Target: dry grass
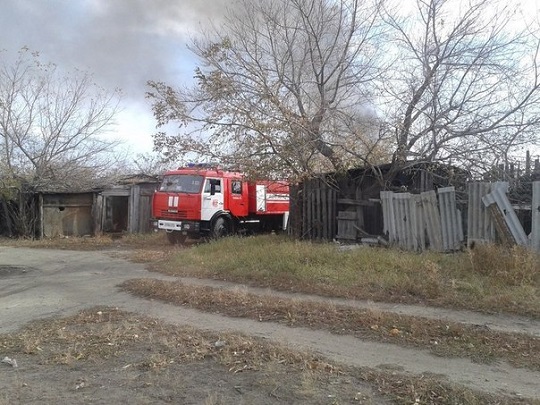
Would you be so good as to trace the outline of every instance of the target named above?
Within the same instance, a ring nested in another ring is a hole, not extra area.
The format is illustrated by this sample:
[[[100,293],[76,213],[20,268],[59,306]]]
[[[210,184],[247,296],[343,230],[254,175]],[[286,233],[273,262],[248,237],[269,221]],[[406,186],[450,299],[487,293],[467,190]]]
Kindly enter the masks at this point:
[[[149,355],[136,366],[142,369],[157,369],[165,367],[172,361],[190,362],[204,360],[210,358],[216,359],[233,373],[242,370],[258,370],[265,363],[293,366],[299,370],[307,368],[333,372],[340,372],[336,368],[311,355],[293,352],[283,347],[262,342],[254,338],[229,334],[219,336],[186,327],[177,327],[152,319],[109,308],[94,308],[82,312],[72,317],[34,322],[17,333],[0,335],[0,347],[3,353],[18,354],[30,354],[38,356],[42,364],[69,364],[82,361],[98,361],[121,356],[131,345],[141,342],[149,348]],[[223,342],[222,346],[215,342]]]
[[[532,250],[525,247],[519,246],[506,247],[498,245],[480,245],[469,251],[468,252],[472,270],[476,273],[486,276],[502,285],[516,286],[533,285],[538,285],[538,279],[540,275],[540,262],[538,254]]]
[[[247,238],[228,238],[176,252],[165,260],[151,265],[154,270],[173,275],[220,279],[284,290],[330,296],[390,302],[413,303],[482,311],[490,313],[502,312],[540,317],[540,260],[538,255],[529,252],[525,255],[517,247],[509,253],[504,247],[478,247],[472,252],[445,254],[429,252],[419,254],[390,249],[374,248],[364,248],[342,251],[334,244],[320,244],[295,241],[282,237],[269,235]]]
[[[20,239],[0,238],[0,245],[16,247],[57,249],[68,250],[94,250],[135,249],[156,249],[168,251],[172,248],[167,241],[164,233],[132,234],[127,233],[125,234],[120,233],[118,234],[106,234],[93,237],[62,237],[38,239]]]
[[[236,292],[208,287],[187,286],[180,283],[149,279],[138,279],[125,281],[120,287],[135,295],[190,307],[209,312],[218,312],[227,316],[243,317],[261,321],[271,321],[293,326],[300,326],[331,331],[337,334],[349,334],[360,338],[393,343],[405,346],[425,348],[440,356],[453,356],[468,357],[475,361],[486,362],[503,359],[515,366],[540,370],[540,338],[520,334],[496,332],[473,326],[370,310],[359,309],[322,303],[255,295],[240,291]]]
[[[397,373],[385,373],[375,372],[368,370],[359,371],[360,377],[377,385],[379,392],[389,392],[393,401],[397,404],[403,405],[424,404],[435,405],[435,404],[458,405],[489,405],[516,404],[527,403],[533,405],[540,405],[540,401],[515,398],[509,400],[504,398],[499,398],[491,395],[479,396],[473,391],[454,385],[442,382],[435,376],[425,375],[419,378],[404,376]]]
[[[371,404],[378,403],[381,393],[395,404],[427,403],[432,404],[509,404],[522,403],[538,404],[538,402],[479,393],[425,376],[407,377],[396,373],[349,368],[331,363],[313,354],[295,351],[254,338],[231,334],[219,336],[189,328],[178,327],[109,308],[94,308],[68,318],[36,322],[14,334],[0,335],[0,349],[10,357],[27,356],[34,357],[45,373],[55,372],[60,366],[80,372],[94,363],[102,369],[105,364],[112,364],[114,373],[107,375],[114,379],[106,390],[109,396],[113,386],[123,392],[125,387],[115,384],[114,378],[120,378],[129,370],[136,368],[139,382],[156,392],[153,397],[166,402],[174,402],[175,398],[160,395],[160,390],[166,391],[159,382],[169,378],[168,384],[179,384],[178,379],[168,375],[166,370],[173,369],[177,372],[179,364],[187,364],[190,368],[183,371],[195,370],[209,374],[215,365],[230,375],[236,375],[234,388],[240,392],[251,383],[266,396],[260,396],[283,404],[289,400],[305,403],[332,403],[350,403]],[[207,396],[200,399],[209,404],[224,403],[220,395],[211,391],[205,386]],[[11,400],[4,390],[4,397],[7,403]],[[56,387],[49,387],[54,393]]]

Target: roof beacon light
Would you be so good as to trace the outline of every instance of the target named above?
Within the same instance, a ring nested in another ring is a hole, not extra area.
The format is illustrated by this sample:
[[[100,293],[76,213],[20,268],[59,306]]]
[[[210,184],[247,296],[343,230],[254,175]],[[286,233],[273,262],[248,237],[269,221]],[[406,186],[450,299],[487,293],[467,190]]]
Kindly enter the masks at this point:
[[[218,169],[218,165],[214,163],[189,163],[185,166],[188,168],[211,169]]]

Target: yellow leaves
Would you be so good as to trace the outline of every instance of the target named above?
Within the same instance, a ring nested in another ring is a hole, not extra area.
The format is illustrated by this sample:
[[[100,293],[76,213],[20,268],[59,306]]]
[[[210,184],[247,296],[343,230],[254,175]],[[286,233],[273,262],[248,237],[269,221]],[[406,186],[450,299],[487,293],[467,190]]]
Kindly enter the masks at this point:
[[[386,327],[378,325],[379,324],[374,324],[370,326],[370,329],[375,332],[377,332],[383,335],[387,334],[391,336],[392,337],[396,337],[401,336],[403,332],[395,326],[388,330]]]
[[[401,331],[400,330],[396,328],[392,328],[389,332],[390,335],[394,337],[396,337],[400,335],[401,335]]]

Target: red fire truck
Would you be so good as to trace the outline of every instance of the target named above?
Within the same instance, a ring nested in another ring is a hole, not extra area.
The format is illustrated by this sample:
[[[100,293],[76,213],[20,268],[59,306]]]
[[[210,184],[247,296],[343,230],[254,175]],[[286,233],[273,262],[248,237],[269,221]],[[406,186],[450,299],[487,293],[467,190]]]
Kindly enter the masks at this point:
[[[188,236],[195,237],[207,236],[216,238],[236,233],[278,230],[286,230],[289,211],[289,187],[286,181],[265,181],[247,182],[241,173],[227,171],[201,164],[194,164],[165,173],[159,189],[153,195],[152,213],[157,229],[165,230],[170,242],[174,244],[184,242]]]

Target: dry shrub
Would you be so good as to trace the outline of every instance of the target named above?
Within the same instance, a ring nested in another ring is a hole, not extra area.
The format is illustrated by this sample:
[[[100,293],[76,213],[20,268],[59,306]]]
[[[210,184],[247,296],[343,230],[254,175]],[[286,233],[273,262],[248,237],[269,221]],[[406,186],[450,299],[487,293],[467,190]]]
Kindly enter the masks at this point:
[[[443,289],[443,281],[441,275],[441,266],[431,260],[425,260],[422,264],[422,271],[418,271],[418,275],[415,279],[418,293],[415,295],[426,298],[436,298],[440,296]]]
[[[402,263],[396,269],[381,271],[371,275],[372,284],[376,286],[378,294],[377,300],[385,300],[389,297],[399,297],[417,302],[420,300],[432,300],[437,299],[444,294],[444,281],[440,265],[433,261],[428,259],[420,261],[418,258],[416,263],[410,265]]]
[[[519,286],[537,284],[540,273],[540,259],[538,254],[529,248],[515,245],[511,247],[491,244],[477,245],[468,251],[473,271],[483,275],[491,277],[493,282],[508,285]]]

